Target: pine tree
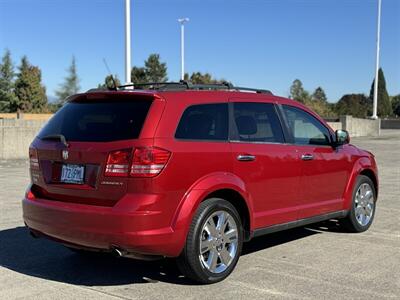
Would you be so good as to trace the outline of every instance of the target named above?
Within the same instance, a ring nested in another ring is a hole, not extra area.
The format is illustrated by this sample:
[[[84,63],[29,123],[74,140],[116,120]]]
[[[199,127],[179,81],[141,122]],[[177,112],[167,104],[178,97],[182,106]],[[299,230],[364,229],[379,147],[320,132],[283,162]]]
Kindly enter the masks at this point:
[[[290,89],[290,98],[300,102],[303,103],[307,102],[310,98],[310,96],[308,92],[303,88],[303,84],[302,83],[299,79],[295,79],[292,84],[291,88]]]
[[[41,84],[41,73],[40,69],[36,66],[32,66],[29,62],[26,56],[24,56],[21,61],[21,63],[15,84],[15,92],[16,98],[11,105],[11,111],[34,112],[41,112],[45,110],[47,106],[47,100],[46,91],[45,87]]]
[[[399,117],[400,117],[400,93],[399,95],[392,97],[391,101],[392,105],[393,114]]]
[[[148,58],[144,63],[144,67],[138,67],[134,66],[131,70],[131,81],[134,83],[142,83],[161,82],[165,82],[168,80],[167,73],[167,68],[166,63],[160,62],[160,54],[150,54]]]
[[[290,88],[290,93],[289,97],[294,100],[298,101],[302,103],[315,112],[321,116],[326,117],[331,117],[335,114],[331,104],[328,103],[326,95],[322,87],[317,87],[312,95],[307,91],[303,87],[302,83],[299,79],[295,79]]]
[[[15,78],[14,66],[11,59],[11,54],[8,48],[2,58],[2,62],[0,65],[0,112],[11,112],[11,104],[16,102],[16,97],[14,91],[14,76]]]
[[[119,80],[117,75],[107,75],[105,78],[104,83],[98,85],[98,88],[103,89],[114,88],[114,85],[113,78],[117,87],[121,85],[120,80]]]
[[[65,101],[66,98],[79,92],[80,89],[79,82],[80,81],[77,74],[76,61],[74,56],[73,55],[72,60],[70,67],[67,70],[68,74],[66,78],[65,76],[64,83],[60,84],[60,89],[56,91],[56,95],[58,98],[58,102],[62,105]]]
[[[209,73],[194,72],[190,75],[187,73],[184,74],[184,79],[185,81],[189,81],[194,84],[211,84],[227,82],[226,80],[222,79],[216,79]]]
[[[194,84],[208,84],[217,83],[217,80],[213,79],[211,75],[212,74],[207,73],[195,72],[194,71],[190,77],[190,81]]]
[[[378,95],[377,99],[378,101],[378,105],[377,109],[379,118],[380,117],[386,117],[392,114],[392,108],[389,96],[386,87],[386,83],[384,75],[382,68],[380,68],[378,74]],[[373,102],[374,88],[375,84],[375,80],[374,78],[371,88],[370,92],[369,101],[371,103]]]
[[[317,87],[312,95],[312,100],[317,101],[327,102],[327,98],[325,92],[322,88],[323,87]]]
[[[168,80],[166,63],[164,63],[160,62],[160,55],[158,54],[150,54],[148,58],[145,62],[145,71],[147,79],[150,82],[165,82]]]
[[[148,83],[149,81],[147,78],[146,71],[144,67],[136,67],[134,66],[131,71],[131,81],[134,83]]]

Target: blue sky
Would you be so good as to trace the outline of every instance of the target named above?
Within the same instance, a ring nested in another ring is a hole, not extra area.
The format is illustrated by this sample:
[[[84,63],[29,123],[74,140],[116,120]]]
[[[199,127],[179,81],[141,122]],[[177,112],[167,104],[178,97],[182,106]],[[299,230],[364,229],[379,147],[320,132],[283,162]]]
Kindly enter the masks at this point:
[[[297,78],[301,79],[306,89],[311,91],[318,86],[324,87],[330,101],[336,101],[345,93],[368,93],[374,75],[376,28],[377,0],[147,0],[132,0],[132,64],[140,66],[150,53],[159,53],[163,61],[167,62],[169,79],[178,81],[180,72],[180,44],[179,27],[176,18],[189,16],[190,20],[186,27],[186,72],[196,71],[209,72],[218,78],[225,78],[237,85],[271,89],[276,95],[287,96],[292,81]],[[0,52],[7,48],[11,50],[14,62],[18,65],[22,55],[27,55],[32,64],[40,66],[48,95],[54,95],[54,90],[62,83],[73,54],[76,58],[82,91],[96,86],[108,75],[101,59],[106,58],[112,71],[124,79],[124,0],[0,0]],[[389,95],[400,94],[400,0],[382,0],[381,63],[385,73]]]

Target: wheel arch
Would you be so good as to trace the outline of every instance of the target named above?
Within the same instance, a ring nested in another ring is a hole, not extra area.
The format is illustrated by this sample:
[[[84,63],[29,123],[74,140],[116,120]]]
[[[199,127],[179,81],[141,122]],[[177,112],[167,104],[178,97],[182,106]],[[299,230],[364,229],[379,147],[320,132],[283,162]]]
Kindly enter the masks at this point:
[[[377,174],[377,170],[376,166],[373,161],[366,157],[360,157],[355,163],[352,171],[350,175],[348,183],[345,190],[343,198],[344,200],[344,204],[343,208],[347,210],[351,207],[352,195],[354,186],[359,175],[363,175],[369,177],[372,181],[374,185],[376,193],[376,197],[378,195],[378,191],[379,183]]]
[[[228,201],[237,209],[243,223],[243,228],[245,232],[245,240],[250,239],[250,235],[252,223],[252,203],[251,198],[247,192],[243,181],[234,174],[225,172],[217,172],[200,178],[185,194],[178,207],[172,222],[172,229],[177,232],[181,232],[182,244],[182,249],[191,223],[195,213],[201,202],[212,197],[222,198]]]
[[[377,177],[373,170],[371,169],[365,169],[361,171],[359,175],[363,175],[366,176],[371,179],[372,183],[373,182],[376,194],[376,198],[378,195],[378,182]]]
[[[244,232],[244,240],[246,241],[250,240],[251,236],[250,217],[250,212],[248,207],[246,201],[240,193],[232,189],[226,188],[224,189],[220,189],[210,193],[200,202],[202,202],[207,199],[212,198],[220,198],[225,200],[232,204],[238,212],[241,219]]]

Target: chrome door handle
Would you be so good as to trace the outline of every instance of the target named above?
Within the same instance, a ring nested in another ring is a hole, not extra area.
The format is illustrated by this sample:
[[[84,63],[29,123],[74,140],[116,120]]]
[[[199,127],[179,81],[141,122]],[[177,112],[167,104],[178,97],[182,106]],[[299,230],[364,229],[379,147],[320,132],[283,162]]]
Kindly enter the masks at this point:
[[[244,154],[240,154],[237,156],[237,160],[242,161],[254,161],[256,157],[253,155]]]
[[[302,160],[307,161],[315,159],[313,158],[315,157],[311,154],[303,154],[301,157]]]

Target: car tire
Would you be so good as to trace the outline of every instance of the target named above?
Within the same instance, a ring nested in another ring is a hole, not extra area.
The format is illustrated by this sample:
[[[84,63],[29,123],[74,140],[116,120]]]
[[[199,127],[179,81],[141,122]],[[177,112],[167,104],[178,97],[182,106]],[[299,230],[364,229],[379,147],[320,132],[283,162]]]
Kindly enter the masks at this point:
[[[233,205],[224,199],[216,198],[211,198],[202,202],[198,208],[191,223],[184,248],[177,261],[180,271],[187,277],[198,283],[207,284],[219,282],[229,276],[235,267],[239,259],[241,253],[243,241],[243,232],[241,219],[237,211]]]
[[[376,207],[376,192],[375,185],[369,177],[363,175],[359,175],[356,180],[353,190],[351,208],[348,214],[345,218],[340,220],[342,226],[345,230],[349,232],[353,232],[357,233],[366,231],[371,225],[373,221],[375,215]]]

